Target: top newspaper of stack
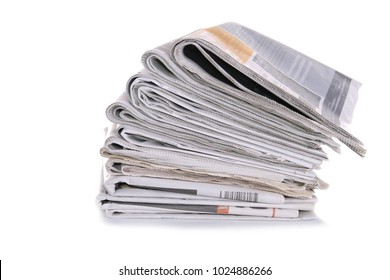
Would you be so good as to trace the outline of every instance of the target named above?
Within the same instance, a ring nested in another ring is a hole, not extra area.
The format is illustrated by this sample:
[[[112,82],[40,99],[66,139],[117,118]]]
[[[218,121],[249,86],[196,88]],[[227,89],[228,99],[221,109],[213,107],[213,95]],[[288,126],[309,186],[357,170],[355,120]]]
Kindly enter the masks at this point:
[[[267,111],[282,117],[292,123],[331,138],[335,137],[357,153],[363,156],[365,152],[362,142],[344,129],[351,122],[354,108],[357,101],[360,83],[323,64],[255,31],[235,23],[226,23],[215,27],[201,29],[181,38],[146,52],[143,56],[143,61],[145,68],[160,77],[176,84],[181,83],[208,90],[207,88],[214,89],[228,93],[252,104],[260,103],[263,108],[267,107]],[[130,92],[134,79],[130,79],[128,86]]]

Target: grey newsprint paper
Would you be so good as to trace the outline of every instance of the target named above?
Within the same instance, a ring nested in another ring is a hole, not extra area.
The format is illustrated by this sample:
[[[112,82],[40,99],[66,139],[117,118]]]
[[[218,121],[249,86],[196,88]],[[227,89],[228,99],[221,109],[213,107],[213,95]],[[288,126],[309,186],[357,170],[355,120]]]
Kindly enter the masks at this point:
[[[105,142],[100,152],[103,158],[103,166],[101,191],[97,198],[97,203],[109,218],[146,218],[264,220],[298,220],[314,218],[313,209],[317,200],[314,194],[315,190],[328,185],[314,173],[328,157],[322,148],[326,145],[338,153],[341,142],[362,157],[366,153],[362,142],[347,131],[346,127],[351,121],[358,96],[359,82],[251,29],[235,23],[226,23],[218,26],[199,30],[148,51],[142,57],[143,69],[129,79],[126,90],[107,109],[106,114],[112,125],[108,128]]]

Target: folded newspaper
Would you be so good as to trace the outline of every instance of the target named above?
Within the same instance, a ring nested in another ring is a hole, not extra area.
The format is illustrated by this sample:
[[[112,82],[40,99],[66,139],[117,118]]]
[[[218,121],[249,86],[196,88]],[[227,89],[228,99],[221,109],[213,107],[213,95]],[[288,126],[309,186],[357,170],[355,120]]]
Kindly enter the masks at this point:
[[[279,220],[297,220],[314,218],[313,209],[316,202],[314,190],[328,187],[315,173],[327,156],[321,147],[325,145],[338,152],[340,141],[361,156],[366,153],[361,141],[349,133],[345,128],[351,121],[354,108],[358,98],[360,83],[284,45],[241,25],[234,23],[226,23],[215,27],[199,30],[146,52],[142,58],[144,69],[130,78],[125,92],[107,108],[106,115],[113,124],[107,131],[107,137],[100,154],[104,157],[101,191],[97,198],[98,204],[109,218],[177,218],[200,219]]]

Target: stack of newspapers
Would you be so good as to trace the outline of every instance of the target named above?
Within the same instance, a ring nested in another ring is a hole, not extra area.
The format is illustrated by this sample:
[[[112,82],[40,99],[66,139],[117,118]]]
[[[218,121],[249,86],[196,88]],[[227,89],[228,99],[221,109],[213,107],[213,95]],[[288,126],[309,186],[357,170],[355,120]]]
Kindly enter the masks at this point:
[[[322,147],[327,146],[338,152],[341,142],[360,155],[364,155],[365,149],[359,140],[344,129],[351,121],[360,86],[358,82],[294,50],[259,33],[236,23],[226,23],[215,27],[201,29],[149,51],[142,56],[143,70],[130,78],[125,92],[107,108],[106,115],[113,124],[108,128],[105,143],[101,151],[104,161],[101,191],[97,198],[98,204],[109,218],[178,218],[201,219],[278,220],[299,220],[314,218],[313,209],[316,202],[315,190],[328,186],[314,173],[328,157]]]

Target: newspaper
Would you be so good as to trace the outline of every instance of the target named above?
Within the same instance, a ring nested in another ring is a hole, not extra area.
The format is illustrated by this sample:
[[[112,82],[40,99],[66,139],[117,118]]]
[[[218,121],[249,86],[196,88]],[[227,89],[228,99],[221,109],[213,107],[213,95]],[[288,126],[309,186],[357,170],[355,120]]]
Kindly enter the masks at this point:
[[[339,140],[360,155],[366,154],[362,142],[345,130],[345,125],[351,122],[354,107],[357,101],[360,83],[296,51],[250,29],[235,23],[227,23],[219,26],[200,30],[146,52],[142,58],[144,69],[130,78],[125,92],[107,108],[106,115],[113,124],[108,131],[101,155],[105,158],[103,172],[102,191],[97,200],[107,216],[123,218],[205,218],[236,217],[250,219],[304,219],[313,218],[312,212],[315,202],[314,190],[328,185],[314,173],[328,157],[321,147],[325,145],[339,153]]]
[[[116,218],[147,218],[149,214],[153,218],[182,218],[197,219],[201,218],[210,219],[213,215],[223,216],[227,215],[234,219],[238,216],[248,218],[252,220],[297,220],[313,218],[314,203],[318,200],[314,197],[305,200],[299,199],[287,198],[280,194],[239,187],[233,187],[215,184],[208,184],[185,181],[169,180],[157,178],[149,179],[144,177],[124,176],[113,176],[106,173],[101,194],[98,195],[97,200],[108,217]]]

